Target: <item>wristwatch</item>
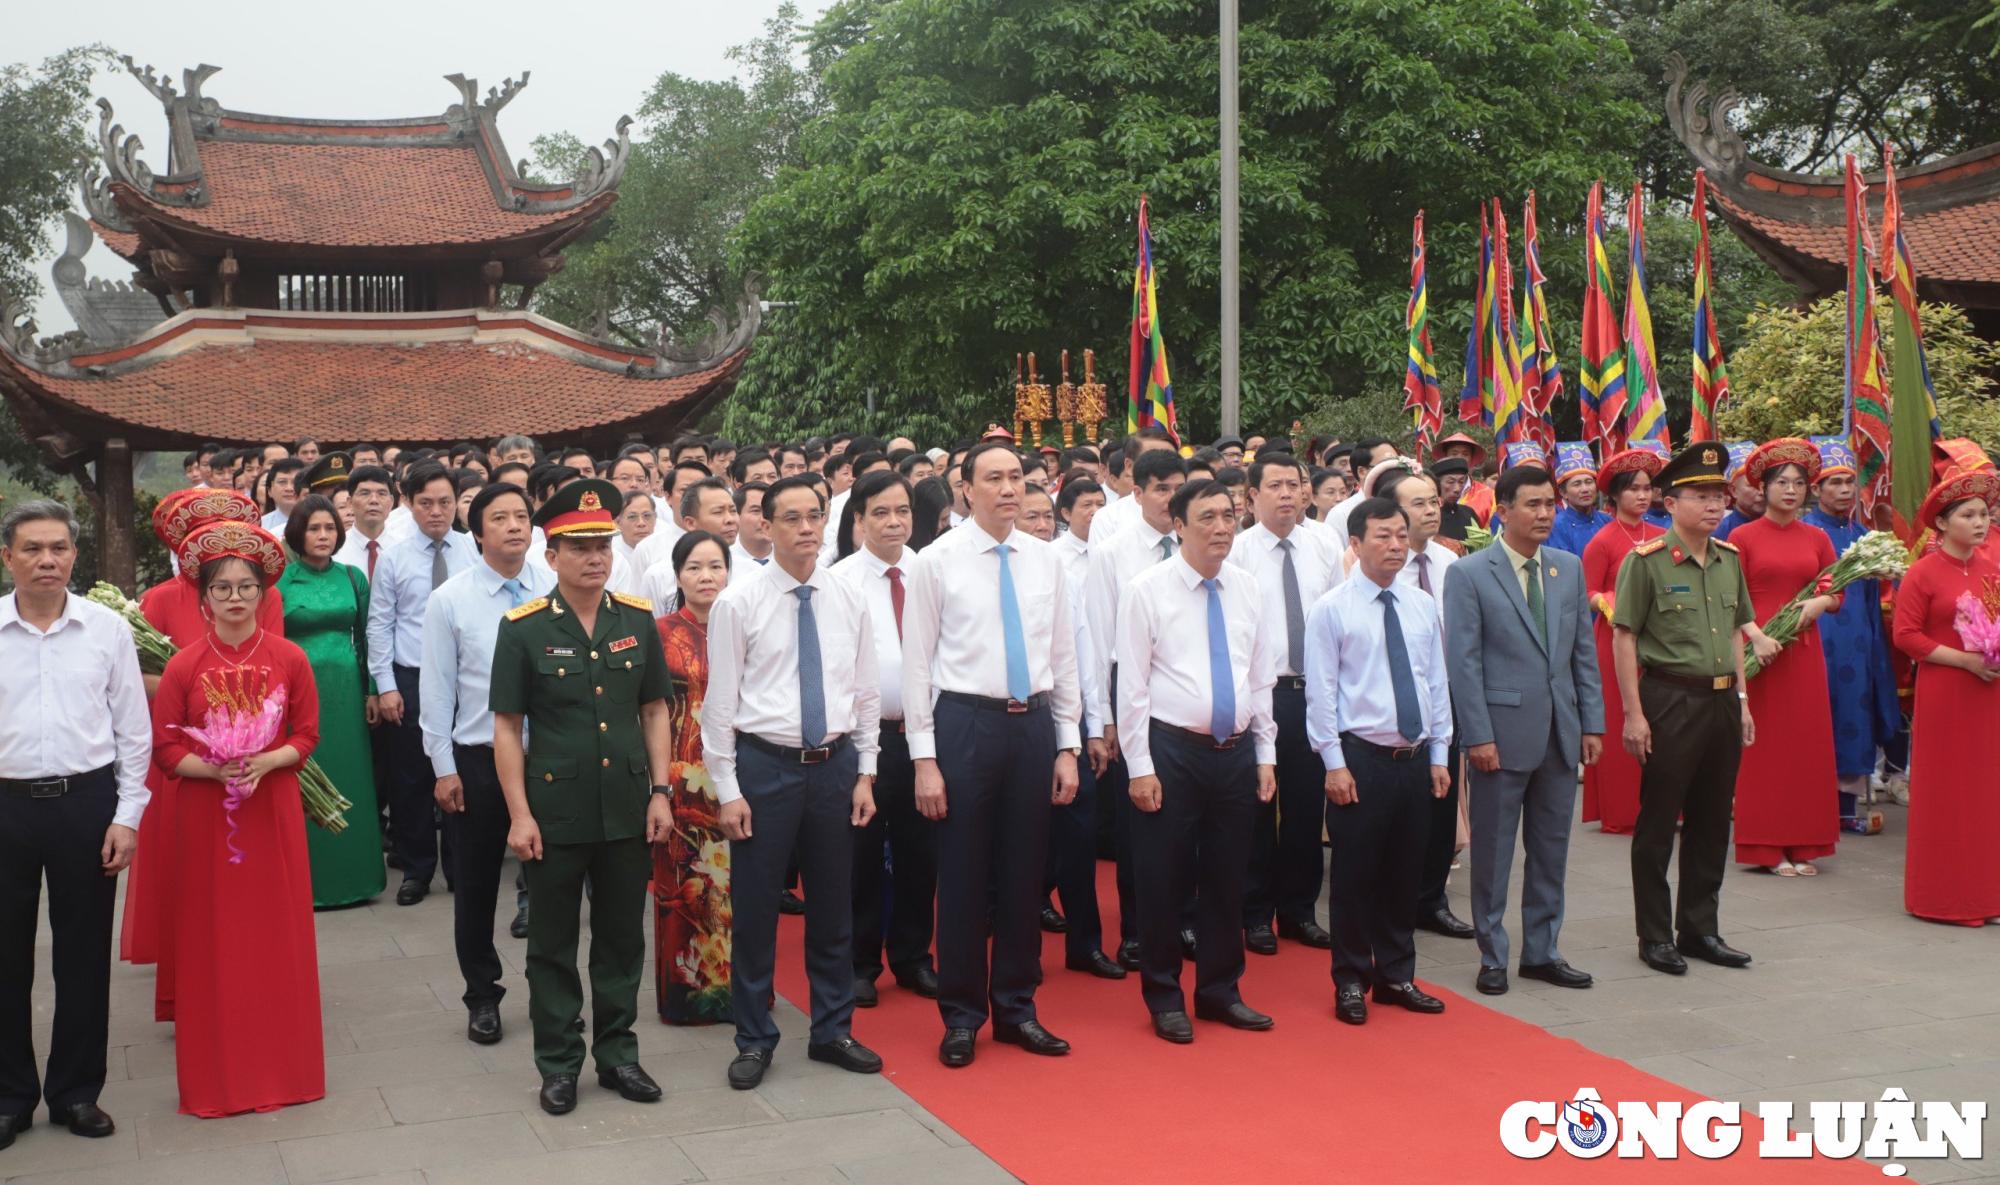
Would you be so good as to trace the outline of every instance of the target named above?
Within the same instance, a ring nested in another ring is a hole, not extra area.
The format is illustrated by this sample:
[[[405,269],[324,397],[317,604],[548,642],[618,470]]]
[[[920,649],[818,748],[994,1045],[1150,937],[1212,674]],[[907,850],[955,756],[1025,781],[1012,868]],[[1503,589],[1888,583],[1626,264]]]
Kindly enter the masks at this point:
[[[672,785],[658,784],[651,785],[651,794],[656,795],[666,795],[670,796],[673,792]]]

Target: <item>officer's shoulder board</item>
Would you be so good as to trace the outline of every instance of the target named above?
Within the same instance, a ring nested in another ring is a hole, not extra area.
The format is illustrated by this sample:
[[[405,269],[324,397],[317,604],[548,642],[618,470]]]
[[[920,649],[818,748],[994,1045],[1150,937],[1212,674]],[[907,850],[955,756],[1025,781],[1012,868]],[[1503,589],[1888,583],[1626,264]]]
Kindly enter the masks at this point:
[[[622,592],[613,592],[612,596],[614,600],[625,606],[643,611],[649,614],[653,613],[653,605],[650,599]]]
[[[1638,555],[1651,555],[1664,549],[1666,545],[1666,537],[1662,534],[1635,546],[1632,553]]]
[[[1711,541],[1728,552],[1740,554],[1738,547],[1732,543],[1723,539],[1711,537]]]
[[[506,619],[512,621],[522,620],[546,609],[552,604],[548,597],[542,597],[524,603],[507,611]]]

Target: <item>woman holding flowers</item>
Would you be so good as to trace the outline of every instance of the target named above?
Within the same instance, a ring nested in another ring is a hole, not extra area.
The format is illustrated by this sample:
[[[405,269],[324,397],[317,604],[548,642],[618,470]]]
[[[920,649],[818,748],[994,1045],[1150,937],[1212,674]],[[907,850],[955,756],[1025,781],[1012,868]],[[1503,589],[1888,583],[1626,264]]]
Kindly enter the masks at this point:
[[[208,1117],[274,1109],[324,1096],[324,1063],[309,864],[297,769],[317,745],[319,708],[316,684],[303,650],[258,625],[257,610],[286,565],[280,542],[255,525],[223,520],[197,528],[185,538],[179,556],[183,578],[201,593],[207,629],[167,663],[153,705],[155,764],[181,780],[175,806],[176,861],[170,908],[177,946],[174,970],[177,1069],[182,1113]]]
[[[1646,449],[1634,448],[1614,454],[1600,467],[1596,479],[1610,500],[1614,517],[1587,542],[1582,555],[1586,586],[1595,614],[1595,632],[1607,721],[1622,720],[1624,710],[1615,672],[1610,621],[1617,577],[1626,556],[1638,545],[1665,532],[1646,517],[1652,503],[1652,476],[1662,468],[1665,459]],[[1631,835],[1639,812],[1640,765],[1621,745],[1606,745],[1598,763],[1585,767],[1581,820],[1599,820],[1603,833]]]
[[[1912,564],[1897,595],[1893,623],[1893,643],[1917,664],[1910,770],[1923,784],[1909,804],[1904,906],[1912,915],[1934,921],[1977,927],[2000,916],[2000,865],[1991,852],[2000,834],[2000,797],[1994,794],[1991,773],[1993,736],[2000,723],[2000,632],[1992,625],[2000,613],[2000,569],[1984,552],[1992,509],[2000,497],[2000,476],[1990,469],[1952,476],[1934,487],[1918,512],[1920,526],[1936,532],[1940,547]]]
[[[1748,681],[1749,709],[1758,726],[1758,744],[1745,748],[1738,774],[1735,811],[1736,862],[1788,876],[1817,876],[1814,860],[1834,854],[1839,834],[1838,786],[1825,658],[1815,621],[1841,604],[1823,573],[1837,558],[1827,533],[1802,519],[1806,496],[1821,467],[1817,447],[1802,438],[1780,438],[1756,448],[1743,463],[1742,477],[1764,493],[1765,512],[1737,527],[1728,540],[1740,553],[1757,625],[1748,630],[1753,641],[1802,588],[1815,585],[1817,592],[1802,604],[1800,633]]]
[[[668,697],[674,747],[671,771],[673,829],[667,842],[654,845],[652,889],[654,899],[657,1003],[663,1024],[707,1025],[730,1018],[731,919],[728,842],[719,825],[719,802],[702,760],[701,711],[708,681],[707,626],[710,609],[730,578],[729,550],[718,536],[699,530],[682,535],[670,552],[678,589],[677,605],[657,622],[673,689]]]

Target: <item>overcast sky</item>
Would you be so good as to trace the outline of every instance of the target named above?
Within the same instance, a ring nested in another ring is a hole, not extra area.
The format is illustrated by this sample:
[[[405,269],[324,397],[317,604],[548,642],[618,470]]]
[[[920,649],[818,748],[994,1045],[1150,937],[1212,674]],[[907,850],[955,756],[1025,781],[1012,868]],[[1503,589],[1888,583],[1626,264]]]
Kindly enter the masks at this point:
[[[655,78],[667,71],[712,80],[735,73],[725,51],[756,37],[781,0],[484,0],[450,5],[433,0],[260,0],[207,0],[198,4],[135,0],[97,0],[76,5],[43,2],[10,6],[0,59],[33,62],[78,44],[100,41],[180,83],[182,69],[206,63],[224,68],[204,85],[204,93],[227,108],[256,113],[321,118],[386,118],[441,114],[458,96],[442,75],[461,72],[486,89],[531,70],[532,82],[503,112],[499,122],[511,156],[525,157],[535,136],[568,130],[595,144],[613,136],[617,118],[634,111]],[[122,67],[99,73],[94,91],[114,104],[117,122],[144,140],[142,159],[159,171],[166,166],[166,122],[159,103]],[[74,323],[49,289],[36,310],[44,335],[72,329]],[[93,275],[129,279],[131,269],[99,242],[85,259]],[[34,267],[44,285],[62,234],[58,225],[52,253]],[[808,22],[825,9],[825,0],[798,0]]]

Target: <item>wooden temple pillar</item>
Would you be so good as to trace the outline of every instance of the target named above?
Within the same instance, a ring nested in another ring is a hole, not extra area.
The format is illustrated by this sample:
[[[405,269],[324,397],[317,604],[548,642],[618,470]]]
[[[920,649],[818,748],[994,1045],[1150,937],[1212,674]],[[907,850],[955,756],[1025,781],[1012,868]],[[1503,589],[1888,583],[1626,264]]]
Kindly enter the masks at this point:
[[[125,438],[115,437],[105,441],[96,463],[96,482],[98,495],[100,558],[100,579],[120,587],[129,596],[136,596],[136,559],[134,543],[134,468],[132,451]]]

